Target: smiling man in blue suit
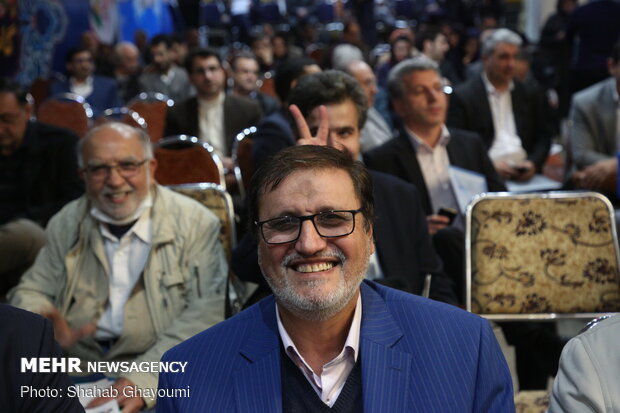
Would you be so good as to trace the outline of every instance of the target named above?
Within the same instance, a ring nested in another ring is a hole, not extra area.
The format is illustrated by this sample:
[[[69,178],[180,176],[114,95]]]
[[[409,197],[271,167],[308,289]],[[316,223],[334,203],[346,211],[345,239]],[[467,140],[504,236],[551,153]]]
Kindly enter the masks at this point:
[[[250,198],[250,217],[256,224],[261,269],[274,294],[232,318],[176,346],[164,355],[163,361],[187,361],[186,373],[160,373],[159,395],[174,394],[174,389],[189,388],[189,397],[159,397],[157,412],[441,412],[514,412],[512,383],[504,358],[488,324],[485,320],[454,307],[381,286],[363,279],[374,247],[372,221],[374,207],[370,177],[363,165],[344,153],[329,147],[308,145],[283,149],[255,173]]]

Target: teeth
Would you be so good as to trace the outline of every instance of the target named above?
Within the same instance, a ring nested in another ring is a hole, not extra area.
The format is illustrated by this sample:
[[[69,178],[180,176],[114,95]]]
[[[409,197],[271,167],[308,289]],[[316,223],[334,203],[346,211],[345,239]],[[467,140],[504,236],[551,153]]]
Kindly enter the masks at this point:
[[[323,271],[331,269],[334,265],[334,263],[328,262],[327,263],[311,264],[302,264],[297,266],[296,269],[297,272],[306,273]]]
[[[113,194],[110,194],[110,197],[114,199],[123,198],[121,197],[125,196],[125,193],[117,193]]]

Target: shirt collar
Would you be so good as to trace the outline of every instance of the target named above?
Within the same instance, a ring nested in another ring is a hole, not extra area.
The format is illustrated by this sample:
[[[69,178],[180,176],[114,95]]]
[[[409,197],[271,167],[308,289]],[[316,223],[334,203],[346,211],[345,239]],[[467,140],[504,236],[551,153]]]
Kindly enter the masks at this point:
[[[94,206],[91,207],[90,213],[93,218],[100,222],[107,223],[115,225],[123,225],[138,219],[143,215],[149,211],[153,204],[152,195],[149,193],[147,197],[143,200],[134,213],[127,217],[121,220],[117,220],[109,216]]]
[[[340,359],[348,351],[352,352],[353,359],[356,361],[359,353],[359,345],[361,328],[362,308],[361,294],[358,291],[358,296],[355,310],[352,322],[345,342],[342,350],[336,359]],[[288,334],[280,319],[277,302],[275,307],[277,319],[278,329],[284,348],[290,356],[290,351],[297,356],[306,366],[311,371],[312,371],[309,366],[298,351],[294,343]]]
[[[504,92],[498,91],[489,80],[485,72],[483,70],[482,75],[482,80],[486,90],[488,94],[492,94],[497,95],[501,94],[506,92]],[[514,82],[512,79],[509,84],[509,86],[508,91],[512,91],[514,88]]]
[[[93,83],[93,76],[91,75],[89,76],[88,76],[85,82],[81,83],[77,83],[74,77],[72,76],[70,77],[70,81],[71,85],[75,87],[78,86],[78,87],[82,86],[87,86],[92,87]]]
[[[225,98],[225,94],[222,90],[218,95],[217,98],[209,100],[203,99],[199,97],[198,98],[199,106],[207,108],[211,108],[219,106],[224,104],[223,103]]]
[[[405,129],[410,139],[416,152],[422,147],[426,148],[428,150],[432,151],[434,148],[430,146],[413,132],[409,128],[405,127]],[[446,147],[450,140],[450,134],[445,124],[442,125],[441,133],[439,138],[438,143],[435,147],[440,146]]]
[[[150,208],[147,208],[140,216],[136,222],[131,228],[124,236],[127,236],[127,234],[133,234],[144,243],[150,243],[151,239],[150,212]],[[112,241],[116,242],[118,239],[109,231],[108,227],[105,223],[101,222],[99,223],[102,236]]]

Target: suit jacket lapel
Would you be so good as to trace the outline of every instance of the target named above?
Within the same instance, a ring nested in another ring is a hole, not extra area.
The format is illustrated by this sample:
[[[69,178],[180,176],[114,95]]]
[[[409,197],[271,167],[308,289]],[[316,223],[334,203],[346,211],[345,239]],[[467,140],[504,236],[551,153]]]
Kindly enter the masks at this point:
[[[224,134],[227,147],[229,151],[232,151],[233,141],[234,137],[232,136],[235,131],[240,129],[240,125],[238,121],[237,122],[238,117],[235,109],[237,109],[235,103],[232,98],[227,95],[224,101]]]
[[[487,147],[490,148],[493,142],[495,134],[494,127],[493,118],[489,101],[487,91],[481,76],[479,76],[475,85],[475,91],[474,95],[479,97],[474,101],[478,102],[477,109],[476,111],[481,120],[484,124],[482,130],[489,130],[490,132],[489,137],[482,133],[480,134]]]
[[[187,124],[187,130],[192,134],[197,137],[199,136],[200,132],[199,125],[198,102],[197,98],[193,97],[187,101],[187,109],[185,113],[185,117]]]
[[[33,184],[37,176],[40,176],[39,171],[45,163],[40,160],[43,143],[33,135],[37,133],[36,126],[33,122],[29,122],[25,132],[24,145],[27,145],[28,156],[27,156],[23,167],[19,184],[19,190],[22,194],[22,199],[31,199],[31,194],[26,192],[35,186]]]
[[[603,136],[606,137],[605,145],[610,148],[609,153],[613,153],[617,149],[616,140],[617,130],[616,132],[617,116],[616,104],[614,100],[614,94],[613,90],[616,86],[616,82],[614,78],[610,78],[604,88],[604,90],[601,94],[601,100],[599,103],[601,108],[611,108],[608,110],[600,110],[600,115],[602,119],[603,127],[605,132]]]
[[[364,411],[374,412],[379,411],[383,412],[390,411],[398,412],[407,411],[408,402],[411,392],[411,385],[409,381],[412,358],[410,354],[399,351],[396,346],[403,336],[401,329],[396,323],[382,298],[370,287],[364,282],[361,287],[363,312],[360,341]]]
[[[251,334],[240,349],[240,356],[244,359],[240,367],[237,371],[234,378],[237,412],[253,411],[260,412],[282,412],[282,406],[280,356],[280,344],[275,311],[275,301],[272,297],[260,304],[259,316]]]
[[[420,194],[422,203],[426,214],[429,215],[433,213],[430,199],[421,169],[417,159],[416,153],[409,139],[407,132],[403,129],[401,129],[397,138],[397,156],[408,176],[408,180],[416,186]]]
[[[517,133],[522,142],[522,147],[528,147],[529,143],[524,140],[528,137],[525,133],[525,124],[528,120],[525,102],[528,101],[524,95],[526,90],[522,87],[515,81],[514,87],[511,93],[511,97],[512,109],[514,117],[515,125]]]

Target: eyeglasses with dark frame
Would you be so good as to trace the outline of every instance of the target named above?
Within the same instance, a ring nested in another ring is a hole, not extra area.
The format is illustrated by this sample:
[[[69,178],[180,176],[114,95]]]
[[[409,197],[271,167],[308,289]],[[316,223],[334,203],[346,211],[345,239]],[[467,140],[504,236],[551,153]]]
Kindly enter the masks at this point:
[[[141,161],[123,161],[119,162],[115,165],[102,164],[100,165],[90,165],[83,168],[91,179],[98,180],[102,180],[110,176],[112,170],[116,169],[122,177],[127,178],[133,177],[140,171],[140,167],[151,159],[147,158]]]
[[[354,232],[355,228],[355,218],[356,214],[363,211],[363,207],[356,210],[333,210],[323,211],[316,214],[303,216],[283,216],[263,221],[255,221],[254,224],[258,227],[265,242],[270,245],[285,244],[297,241],[301,233],[302,223],[307,220],[311,221],[318,234],[322,237],[327,238],[336,238],[346,236]]]

